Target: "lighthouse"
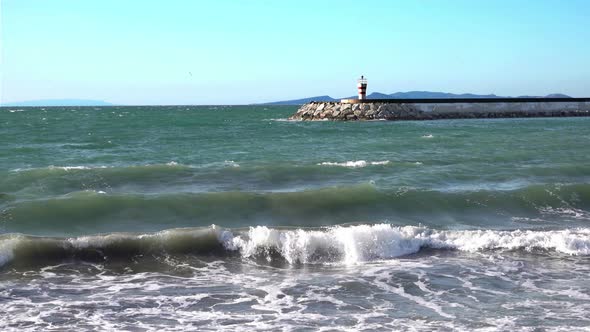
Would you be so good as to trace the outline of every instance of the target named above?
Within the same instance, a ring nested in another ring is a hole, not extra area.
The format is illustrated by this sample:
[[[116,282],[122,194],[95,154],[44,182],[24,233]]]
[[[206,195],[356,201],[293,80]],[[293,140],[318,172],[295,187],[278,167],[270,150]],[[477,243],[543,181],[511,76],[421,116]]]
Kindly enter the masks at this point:
[[[365,100],[366,98],[367,80],[364,76],[360,76],[362,77],[358,79],[357,89],[358,87],[358,99],[361,100]]]

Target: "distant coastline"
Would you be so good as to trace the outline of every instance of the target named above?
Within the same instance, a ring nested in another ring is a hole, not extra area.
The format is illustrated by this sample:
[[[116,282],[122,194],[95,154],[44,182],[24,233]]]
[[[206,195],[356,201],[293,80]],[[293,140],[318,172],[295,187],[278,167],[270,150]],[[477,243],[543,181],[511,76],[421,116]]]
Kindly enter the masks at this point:
[[[100,100],[80,99],[44,99],[40,100],[34,100],[14,102],[4,103],[0,103],[0,107],[38,107],[67,106],[115,106],[115,104]]]
[[[416,91],[410,91],[408,92],[399,92],[388,94],[378,92],[374,92],[368,95],[366,99],[373,100],[410,99],[495,99],[510,98],[512,97],[498,96],[494,94],[482,95],[469,93],[457,94],[442,92]],[[124,106],[122,105],[108,102],[103,100],[85,99],[41,99],[37,100],[31,100],[11,102],[0,102],[0,107],[37,107],[102,106]],[[250,105],[303,105],[312,102],[338,102],[342,99],[349,99],[356,98],[356,96],[351,96],[340,98],[334,98],[327,95],[290,100],[256,103]],[[573,98],[564,94],[555,93],[544,96],[519,96],[513,98]],[[199,106],[206,106],[210,104],[167,104],[162,106],[184,106],[188,105]],[[129,107],[134,105],[125,105]]]
[[[504,98],[510,98],[512,97],[498,96],[494,94],[482,95],[469,93],[457,94],[442,92],[418,91],[410,91],[408,92],[398,92],[387,94],[376,92],[367,95],[367,99],[481,99]],[[302,105],[311,102],[338,102],[342,99],[352,99],[357,97],[355,96],[351,96],[340,98],[335,98],[326,95],[322,96],[309,97],[291,100],[262,103],[269,105]],[[518,96],[513,98],[573,98],[567,95],[558,93],[554,93],[544,96]]]

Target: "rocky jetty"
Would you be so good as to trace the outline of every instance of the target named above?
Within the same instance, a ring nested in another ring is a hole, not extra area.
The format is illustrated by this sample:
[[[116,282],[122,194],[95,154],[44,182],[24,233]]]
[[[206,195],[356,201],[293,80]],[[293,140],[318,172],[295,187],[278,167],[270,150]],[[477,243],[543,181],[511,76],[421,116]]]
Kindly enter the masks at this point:
[[[328,120],[343,121],[366,120],[426,120],[472,118],[502,118],[525,117],[555,117],[578,116],[590,116],[590,100],[573,99],[566,101],[557,101],[542,99],[531,101],[499,101],[485,102],[476,100],[455,102],[449,100],[437,102],[429,101],[416,102],[388,101],[336,102],[311,102],[302,106],[290,119],[295,120]]]

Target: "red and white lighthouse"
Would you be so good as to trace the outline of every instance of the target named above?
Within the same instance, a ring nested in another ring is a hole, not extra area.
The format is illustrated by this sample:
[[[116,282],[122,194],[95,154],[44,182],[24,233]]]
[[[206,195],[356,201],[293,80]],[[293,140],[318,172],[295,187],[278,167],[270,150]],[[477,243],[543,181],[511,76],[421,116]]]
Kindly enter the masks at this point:
[[[357,89],[358,87],[358,99],[360,100],[364,100],[366,99],[367,79],[363,77],[362,75],[360,79],[358,79]]]

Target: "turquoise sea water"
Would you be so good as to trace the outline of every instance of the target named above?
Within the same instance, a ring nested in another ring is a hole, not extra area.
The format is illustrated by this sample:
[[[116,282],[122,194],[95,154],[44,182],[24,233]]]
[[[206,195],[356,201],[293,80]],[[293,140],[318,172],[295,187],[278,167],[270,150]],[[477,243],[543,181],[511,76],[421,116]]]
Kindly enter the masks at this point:
[[[86,328],[90,329],[333,330],[449,330],[562,330],[589,329],[590,285],[590,118],[495,119],[386,122],[301,122],[285,121],[297,108],[286,106],[149,106],[120,107],[0,108],[0,306],[5,313],[0,319],[2,329]]]

